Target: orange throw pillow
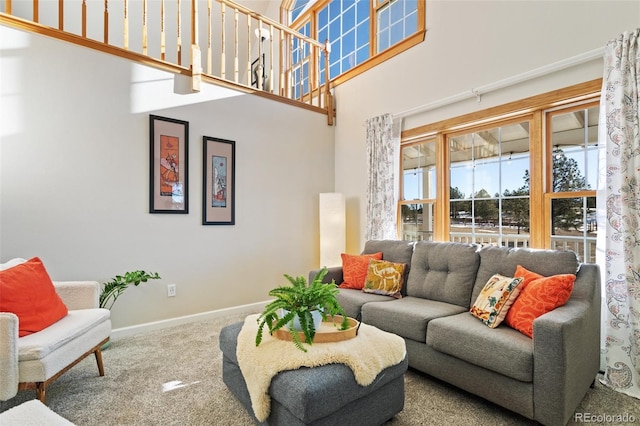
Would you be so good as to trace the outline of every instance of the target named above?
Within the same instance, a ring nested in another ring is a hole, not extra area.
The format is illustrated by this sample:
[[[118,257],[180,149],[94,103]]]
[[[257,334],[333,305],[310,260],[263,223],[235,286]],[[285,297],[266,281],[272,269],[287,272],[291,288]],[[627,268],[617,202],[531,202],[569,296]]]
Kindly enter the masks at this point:
[[[25,262],[0,272],[0,312],[10,312],[16,314],[19,320],[19,338],[39,331],[51,325],[67,315],[68,310],[56,292],[52,282],[41,260],[36,257]]]
[[[518,264],[516,270],[513,277],[522,277],[523,281],[520,286],[520,291],[524,290],[532,281],[537,279],[544,278],[544,276],[529,270]]]
[[[509,326],[532,338],[533,338],[533,321],[540,316],[552,310],[565,304],[571,296],[576,276],[572,274],[563,274],[546,277],[527,270],[519,265],[516,271],[514,277],[522,277],[525,279],[521,286],[524,286],[519,295],[509,310],[504,322]]]
[[[343,288],[362,290],[365,284],[369,266],[370,259],[381,260],[383,255],[382,251],[377,253],[360,255],[353,255],[342,253],[343,282],[338,287]]]

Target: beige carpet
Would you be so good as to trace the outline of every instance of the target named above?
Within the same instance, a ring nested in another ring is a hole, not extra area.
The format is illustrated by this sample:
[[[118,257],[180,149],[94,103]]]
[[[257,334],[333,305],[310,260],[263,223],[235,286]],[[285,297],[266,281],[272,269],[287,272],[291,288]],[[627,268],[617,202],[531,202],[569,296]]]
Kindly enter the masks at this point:
[[[221,355],[218,345],[219,332],[224,325],[243,320],[244,314],[212,320],[207,320],[116,340],[103,354],[106,376],[99,378],[94,357],[88,357],[61,377],[47,389],[47,403],[50,408],[77,425],[252,425],[252,419],[225,386],[221,377]],[[531,425],[535,423],[449,385],[409,369],[405,376],[406,398],[405,409],[387,424],[392,426],[409,425]],[[632,413],[636,414],[636,422],[640,422],[640,401],[598,385],[587,394],[577,411],[605,415]],[[35,397],[33,391],[22,391],[15,399],[0,403],[0,412]]]

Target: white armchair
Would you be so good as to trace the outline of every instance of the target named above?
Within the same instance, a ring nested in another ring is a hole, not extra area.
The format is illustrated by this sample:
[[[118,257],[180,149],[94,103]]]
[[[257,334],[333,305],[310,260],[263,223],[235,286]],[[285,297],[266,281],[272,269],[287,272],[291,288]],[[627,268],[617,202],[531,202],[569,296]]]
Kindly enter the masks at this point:
[[[45,392],[48,385],[73,366],[90,354],[94,354],[97,362],[100,376],[105,375],[100,347],[108,341],[111,331],[110,310],[98,308],[100,284],[94,281],[80,281],[58,282],[53,281],[56,291],[69,310],[66,316],[43,330],[18,338],[18,318],[14,313],[0,312],[0,388],[0,400],[4,401],[13,398],[19,390],[34,389],[39,400],[45,402]]]

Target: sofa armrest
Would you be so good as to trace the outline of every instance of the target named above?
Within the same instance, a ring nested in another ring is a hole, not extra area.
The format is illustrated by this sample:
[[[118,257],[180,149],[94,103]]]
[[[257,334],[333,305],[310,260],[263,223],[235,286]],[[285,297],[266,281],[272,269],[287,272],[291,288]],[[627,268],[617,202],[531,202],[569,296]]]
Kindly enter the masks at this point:
[[[545,424],[566,424],[599,372],[600,364],[600,278],[598,265],[583,264],[578,272],[572,295],[566,304],[536,319],[533,324],[534,366],[534,396],[535,420]]]
[[[54,281],[54,286],[58,294],[69,310],[97,308],[99,305],[99,296],[101,289],[101,287],[99,283],[95,281]]]
[[[323,283],[331,283],[333,280],[337,286],[343,282],[343,276],[342,265],[337,267],[328,267],[327,269],[328,271],[326,275],[323,279]],[[309,283],[311,283],[321,269],[314,269],[309,272]]]
[[[18,318],[16,314],[5,312],[0,312],[0,377],[3,377],[0,381],[0,400],[5,401],[12,398],[17,394],[19,381],[18,356],[18,349],[17,345],[18,339]]]

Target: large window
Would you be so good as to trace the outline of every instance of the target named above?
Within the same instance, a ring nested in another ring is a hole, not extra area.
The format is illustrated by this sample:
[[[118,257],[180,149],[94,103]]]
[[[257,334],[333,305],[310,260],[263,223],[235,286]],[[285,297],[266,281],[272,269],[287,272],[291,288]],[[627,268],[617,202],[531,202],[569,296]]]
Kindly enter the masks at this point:
[[[329,79],[335,82],[338,77],[345,78],[345,74],[352,72],[355,75],[386,59],[424,40],[425,21],[424,16],[425,1],[416,0],[284,0],[282,6],[284,11],[283,18],[286,24],[308,36],[322,42],[328,40],[332,46],[329,58]],[[319,80],[320,84],[325,83],[325,61],[321,61]],[[294,56],[293,65],[297,63]],[[308,34],[309,26],[312,30]]]
[[[549,162],[552,166],[551,186],[547,191],[549,201],[549,234],[552,248],[571,250],[581,255],[583,259],[595,261],[595,254],[597,225],[596,220],[596,204],[595,191],[598,187],[598,129],[599,107],[597,102],[549,112],[546,117],[547,127],[549,131],[548,142]]]
[[[529,189],[528,185],[529,153],[529,121],[518,121],[514,123],[449,137],[450,167],[450,240],[457,241],[514,246],[529,246]]]
[[[411,241],[432,240],[434,227],[434,205],[436,197],[436,144],[434,139],[416,142],[402,146],[401,164],[402,172],[402,199],[399,216],[401,227],[402,239]]]
[[[562,92],[544,94],[488,110],[485,117],[480,113],[448,120],[446,125],[438,123],[404,131],[402,136],[400,220],[398,230],[400,238],[408,240],[432,239],[516,247],[555,248],[575,251],[582,261],[595,262],[596,223],[595,218],[596,190],[598,186],[598,103],[601,79],[570,87],[571,98],[560,98]]]

